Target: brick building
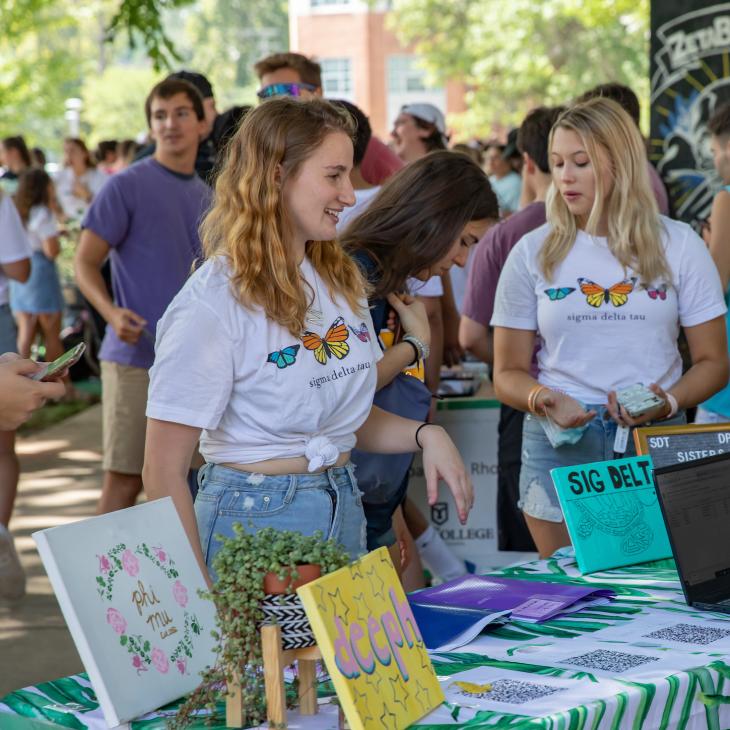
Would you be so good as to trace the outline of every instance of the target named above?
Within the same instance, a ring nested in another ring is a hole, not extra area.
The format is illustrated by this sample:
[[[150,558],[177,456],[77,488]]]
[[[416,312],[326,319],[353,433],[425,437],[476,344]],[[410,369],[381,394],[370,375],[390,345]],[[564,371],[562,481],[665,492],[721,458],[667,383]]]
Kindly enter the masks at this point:
[[[427,87],[425,72],[417,66],[418,57],[411,50],[400,43],[394,33],[386,27],[387,0],[370,5],[364,0],[289,0],[290,49],[313,57],[322,65],[324,93],[326,97],[347,99],[358,105],[369,115],[372,128],[377,135],[385,140],[401,105],[414,102],[430,102],[448,114],[466,110],[463,84],[448,82],[445,87]]]

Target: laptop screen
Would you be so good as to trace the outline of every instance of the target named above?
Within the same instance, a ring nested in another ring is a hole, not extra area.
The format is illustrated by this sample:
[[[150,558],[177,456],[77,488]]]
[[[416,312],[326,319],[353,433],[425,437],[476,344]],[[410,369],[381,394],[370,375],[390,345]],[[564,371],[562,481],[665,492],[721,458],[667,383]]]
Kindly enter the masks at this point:
[[[730,598],[730,452],[721,455],[673,466],[655,469],[654,476],[677,567],[688,598],[694,600],[719,597]]]

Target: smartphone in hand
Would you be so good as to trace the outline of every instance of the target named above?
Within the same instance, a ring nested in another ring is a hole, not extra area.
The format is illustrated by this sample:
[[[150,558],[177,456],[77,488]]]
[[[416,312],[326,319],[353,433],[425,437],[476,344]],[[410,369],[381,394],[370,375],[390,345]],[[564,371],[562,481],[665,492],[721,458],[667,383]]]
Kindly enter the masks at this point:
[[[657,395],[647,387],[641,384],[636,384],[617,391],[616,396],[618,403],[624,408],[631,418],[636,418],[641,416],[645,413],[660,406],[665,405],[666,401]]]
[[[43,368],[30,376],[31,379],[41,381],[50,379],[74,365],[81,357],[85,351],[86,347],[85,343],[80,343],[73,348],[62,355],[51,363],[46,363]]]

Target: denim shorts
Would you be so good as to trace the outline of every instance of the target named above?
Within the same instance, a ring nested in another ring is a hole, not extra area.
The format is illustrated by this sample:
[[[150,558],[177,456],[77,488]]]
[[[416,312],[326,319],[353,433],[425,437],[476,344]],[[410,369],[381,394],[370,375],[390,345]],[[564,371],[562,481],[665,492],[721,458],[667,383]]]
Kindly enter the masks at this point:
[[[265,527],[296,531],[309,536],[319,529],[326,539],[333,539],[345,548],[353,560],[366,552],[366,529],[361,497],[351,464],[333,468],[317,474],[294,474],[282,476],[268,476],[258,473],[251,473],[207,463],[198,472],[199,489],[195,502],[195,510],[203,554],[213,577],[212,562],[221,545],[217,535],[228,537],[234,536],[233,525],[240,522],[245,532],[255,532]]]
[[[597,415],[588,425],[580,441],[572,445],[565,445],[555,448],[549,442],[539,421],[532,415],[526,414],[523,425],[522,460],[519,487],[520,499],[517,506],[527,515],[534,518],[557,523],[563,521],[563,515],[549,471],[554,468],[622,458],[636,455],[632,434],[629,435],[626,453],[619,455],[614,453],[613,448],[617,425],[604,405],[587,405],[587,409],[596,411]],[[680,412],[674,418],[659,422],[655,425],[678,425],[686,423],[685,412]]]

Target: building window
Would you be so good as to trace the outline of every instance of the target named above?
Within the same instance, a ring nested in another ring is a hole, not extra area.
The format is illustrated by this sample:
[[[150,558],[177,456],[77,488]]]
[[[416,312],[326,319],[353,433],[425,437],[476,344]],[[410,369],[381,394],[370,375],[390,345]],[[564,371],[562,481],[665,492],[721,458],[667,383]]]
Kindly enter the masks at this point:
[[[322,71],[322,78],[323,92],[326,97],[351,100],[353,91],[351,58],[327,58],[319,60]]]
[[[444,87],[435,87],[428,84],[426,72],[418,66],[418,57],[413,55],[397,54],[387,58],[386,69],[387,85],[386,108],[388,123],[392,124],[398,115],[400,109],[404,104],[421,103],[429,103],[444,111],[446,110],[446,93]]]
[[[388,80],[388,91],[396,93],[403,93],[424,91],[428,88],[426,84],[426,72],[417,66],[417,57],[406,55],[395,55],[388,58],[387,68]]]

